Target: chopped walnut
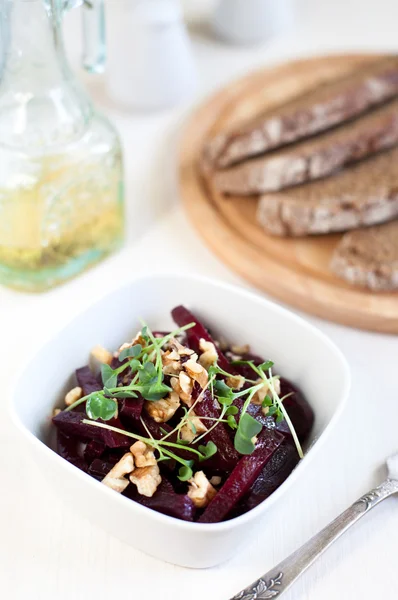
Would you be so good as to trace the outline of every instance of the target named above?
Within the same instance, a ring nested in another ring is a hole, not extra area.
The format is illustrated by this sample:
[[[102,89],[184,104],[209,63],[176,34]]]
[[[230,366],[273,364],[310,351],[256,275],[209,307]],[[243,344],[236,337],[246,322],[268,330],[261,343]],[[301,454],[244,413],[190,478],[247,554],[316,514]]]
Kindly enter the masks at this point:
[[[180,400],[178,394],[173,391],[165,398],[155,401],[145,401],[145,409],[148,414],[158,423],[162,423],[166,422],[171,419],[179,407],[180,405]]]
[[[125,478],[125,475],[131,474],[135,468],[133,455],[130,453],[126,453],[114,466],[105,477],[102,481],[103,484],[118,492],[118,493],[122,493],[126,489],[129,484],[129,480]]]
[[[134,458],[135,466],[140,468],[149,466],[153,466],[157,464],[157,462],[152,448],[141,441],[137,441],[130,447],[130,451]]]
[[[177,352],[180,357],[185,356],[190,356],[194,354],[194,350],[191,349],[186,346],[182,345],[176,338],[171,338],[170,342],[169,343],[172,348]]]
[[[217,493],[217,491],[209,481],[203,471],[200,471],[195,473],[194,477],[189,480],[188,496],[193,502],[195,506],[199,508],[203,508],[207,506]]]
[[[113,354],[100,345],[98,345],[93,348],[92,349],[90,353],[91,357],[95,359],[100,363],[106,364],[110,364],[111,363],[113,358]]]
[[[219,476],[214,476],[210,479],[210,483],[214,486],[219,486],[221,484],[222,480],[223,479]]]
[[[78,400],[83,397],[83,392],[82,388],[77,386],[72,389],[66,394],[65,399],[65,404],[66,406],[70,406],[76,402]]]
[[[207,370],[216,362],[218,358],[218,354],[215,345],[211,342],[204,340],[206,339],[200,338],[200,349],[202,352],[199,359],[199,364]]]
[[[200,418],[196,415],[194,411],[191,411],[187,420],[180,430],[180,434],[182,439],[186,441],[192,442],[196,437],[207,431],[207,427],[203,423]]]
[[[245,383],[245,379],[244,377],[240,375],[235,375],[237,376],[233,376],[227,377],[225,381],[228,386],[233,389],[239,390],[243,387]]]
[[[231,350],[234,354],[239,355],[241,356],[249,353],[250,351],[250,346],[247,344],[243,345],[233,345],[231,346]]]
[[[55,417],[63,411],[59,408],[54,408],[53,413],[52,412],[53,417]]]
[[[208,382],[208,374],[205,368],[194,360],[193,356],[187,361],[183,365],[185,370],[191,378],[195,381],[200,385],[202,389],[205,388]]]
[[[261,405],[267,395],[269,395],[272,399],[272,392],[268,383],[264,382],[263,386],[253,397],[251,402],[256,405]],[[278,395],[280,394],[280,381],[277,377],[272,379],[273,386],[275,390]],[[262,379],[258,379],[255,383],[261,383]]]
[[[178,375],[182,370],[182,365],[180,359],[180,355],[174,350],[172,351],[167,351],[162,354],[163,373],[169,375]]]
[[[144,496],[149,497],[153,496],[162,480],[159,469],[158,464],[135,469],[133,473],[130,476],[130,481],[137,487],[138,493]]]
[[[181,401],[189,407],[191,407],[193,403],[192,396],[193,387],[194,381],[183,371],[181,371],[178,378],[176,377],[172,377],[170,382],[173,389],[178,395]]]

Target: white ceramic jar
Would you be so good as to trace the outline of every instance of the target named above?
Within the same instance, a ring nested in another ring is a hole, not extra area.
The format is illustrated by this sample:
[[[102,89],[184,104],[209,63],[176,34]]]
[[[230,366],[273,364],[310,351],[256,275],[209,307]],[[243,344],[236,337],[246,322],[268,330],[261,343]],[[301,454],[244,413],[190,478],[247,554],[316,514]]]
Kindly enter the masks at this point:
[[[220,0],[215,10],[212,22],[213,29],[217,35],[230,42],[240,44],[251,44],[260,42],[290,28],[294,18],[294,0]]]
[[[196,71],[191,50],[190,41],[184,24],[179,0],[114,0],[107,8],[108,56],[106,76],[108,93],[115,102],[128,108],[155,109],[171,106],[180,102],[192,93],[196,84]]]

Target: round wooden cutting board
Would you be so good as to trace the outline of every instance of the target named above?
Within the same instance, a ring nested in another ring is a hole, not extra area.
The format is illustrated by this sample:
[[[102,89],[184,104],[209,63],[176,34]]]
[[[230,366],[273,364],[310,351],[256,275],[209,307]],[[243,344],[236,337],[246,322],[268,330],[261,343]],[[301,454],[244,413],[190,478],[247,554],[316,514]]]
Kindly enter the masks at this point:
[[[350,326],[383,332],[398,333],[398,293],[374,293],[351,286],[333,275],[329,268],[331,254],[341,234],[289,239],[266,235],[255,220],[257,198],[225,197],[217,192],[200,172],[199,161],[204,143],[211,135],[242,122],[324,81],[344,74],[377,58],[373,55],[341,55],[296,61],[254,73],[226,87],[212,97],[192,114],[183,134],[179,166],[180,186],[184,205],[194,225],[210,248],[230,267],[254,285],[273,296],[306,312]]]

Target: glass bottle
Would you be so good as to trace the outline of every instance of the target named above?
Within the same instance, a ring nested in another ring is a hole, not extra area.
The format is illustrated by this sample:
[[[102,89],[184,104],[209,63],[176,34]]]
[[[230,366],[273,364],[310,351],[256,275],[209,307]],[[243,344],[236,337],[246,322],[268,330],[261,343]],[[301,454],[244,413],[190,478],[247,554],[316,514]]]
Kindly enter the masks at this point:
[[[117,134],[106,118],[95,111],[90,100],[80,88],[67,63],[62,38],[61,25],[63,10],[81,2],[77,0],[0,0],[0,283],[23,290],[36,291],[47,289],[77,274],[119,247],[123,238],[123,178],[121,149]],[[83,8],[86,39],[84,66],[91,71],[100,71],[104,62],[104,25],[103,0],[87,0]]]

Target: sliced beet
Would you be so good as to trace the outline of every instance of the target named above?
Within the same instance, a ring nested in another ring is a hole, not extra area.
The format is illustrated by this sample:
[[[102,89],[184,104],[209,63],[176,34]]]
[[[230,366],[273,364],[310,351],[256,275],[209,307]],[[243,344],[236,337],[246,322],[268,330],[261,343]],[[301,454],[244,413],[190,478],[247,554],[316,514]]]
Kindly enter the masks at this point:
[[[186,332],[187,339],[190,347],[195,350],[195,352],[200,353],[200,339],[216,343],[205,327],[188,309],[181,305],[173,309],[171,314],[174,320],[180,328],[190,323],[195,322],[195,326],[188,330]],[[218,363],[221,368],[230,373],[235,373],[235,371],[228,360],[220,349],[215,344],[218,353]]]
[[[239,455],[235,449],[228,433],[226,427],[223,423],[219,423],[214,429],[207,434],[202,443],[210,441],[214,442],[217,447],[217,452],[210,460],[203,463],[204,468],[211,461],[212,467],[222,471],[231,471],[239,461]],[[196,403],[194,409],[197,416],[201,417],[216,418],[220,418],[220,408],[218,402],[212,395],[208,389],[202,394],[202,400]],[[195,384],[192,395],[192,399],[196,401],[202,390],[198,384]],[[212,421],[204,422],[208,427],[214,423]]]
[[[69,411],[70,412],[63,411],[53,418],[54,425],[64,434],[74,436],[78,438],[82,441],[89,440],[98,440],[103,442],[108,448],[129,447],[131,444],[131,438],[109,430],[81,423],[87,416],[79,412]],[[116,418],[106,422],[107,424],[118,428],[123,429],[122,423]]]
[[[88,470],[89,474],[93,476],[99,480],[101,480],[106,476],[116,463],[120,460],[121,456],[114,455],[110,455],[105,458],[101,459],[94,459],[90,465]]]
[[[256,448],[252,454],[241,458],[223,486],[207,507],[205,511],[199,519],[199,522],[206,523],[214,523],[223,521],[231,512],[248,491],[264,467],[271,458],[274,453],[284,440],[284,436],[278,432],[263,429],[259,436]]]
[[[76,370],[76,376],[78,384],[82,389],[84,396],[88,395],[94,392],[102,390],[102,387],[88,366],[85,366]]]
[[[154,439],[159,440],[172,431],[172,428],[166,423],[157,424],[148,414],[143,413],[142,420],[145,426],[141,423],[140,424],[142,436],[148,437],[148,433],[145,428],[145,427],[149,430],[150,434]],[[170,447],[169,450],[184,460],[195,460],[196,456],[192,453],[186,450],[178,448]],[[170,460],[163,463],[167,468],[174,468],[175,464],[174,460]],[[168,438],[168,441],[175,444],[177,440],[177,432]],[[167,433],[162,433],[162,429]]]
[[[106,449],[106,445],[102,441],[93,439],[88,442],[84,451],[84,458],[89,464],[95,459],[100,458]]]
[[[57,432],[57,451],[60,456],[75,466],[84,471],[87,472],[88,466],[83,457],[80,448],[81,444],[80,440],[74,437],[66,435],[58,430]]]
[[[295,445],[287,437],[282,445],[277,449],[252,486],[247,497],[242,502],[240,509],[240,515],[255,507],[267,498],[286,480],[298,463],[300,459]]]
[[[292,392],[294,394],[285,399],[283,403],[290,418],[300,441],[300,442],[304,442],[307,438],[313,426],[314,420],[314,414],[312,409],[301,390],[285,378],[280,377],[281,387],[280,398]],[[285,419],[283,421],[275,426],[277,430],[291,437],[291,432]]]
[[[141,397],[137,398],[126,398],[119,401],[119,416],[122,421],[126,420],[129,424],[137,425],[140,419],[144,403],[144,399]]]
[[[187,521],[193,521],[195,514],[195,507],[192,501],[187,495],[177,494],[174,490],[172,485],[163,475],[162,481],[154,495],[150,498],[140,495],[135,485],[129,485],[123,493],[127,497],[142,505],[169,516]]]

